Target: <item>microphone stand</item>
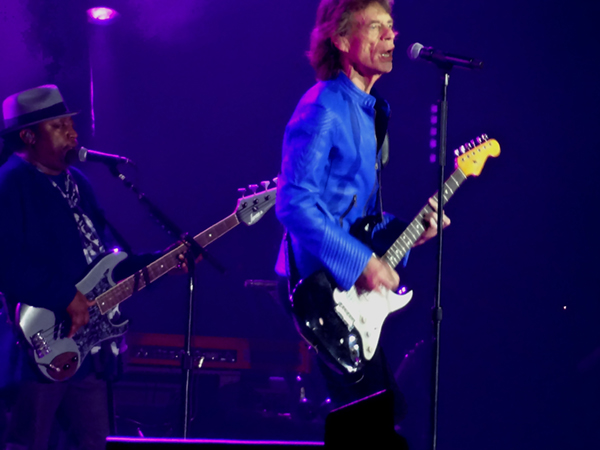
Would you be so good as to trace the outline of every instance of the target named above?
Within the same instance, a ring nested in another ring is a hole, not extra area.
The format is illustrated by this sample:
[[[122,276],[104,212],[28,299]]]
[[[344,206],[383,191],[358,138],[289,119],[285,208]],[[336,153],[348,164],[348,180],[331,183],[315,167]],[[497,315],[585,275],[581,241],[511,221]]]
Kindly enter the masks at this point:
[[[443,194],[445,179],[445,173],[447,138],[448,105],[447,98],[447,92],[449,81],[449,73],[452,68],[452,64],[437,63],[438,67],[440,67],[442,84],[438,110],[439,117],[438,124],[438,132],[439,140],[438,147],[439,151],[438,155],[439,169],[438,210],[438,218],[437,222],[438,234],[437,275],[436,296],[432,310],[433,334],[434,343],[432,371],[432,400],[431,415],[432,437],[432,449],[436,450],[437,446],[439,379],[440,345],[442,312],[441,301],[442,271],[443,241],[443,216],[444,198]]]
[[[190,420],[192,391],[191,384],[191,379],[194,361],[192,355],[191,343],[193,330],[193,319],[195,290],[195,277],[196,259],[200,256],[216,268],[219,272],[224,273],[225,269],[217,260],[193,239],[189,234],[184,232],[154,204],[130,181],[117,169],[118,161],[108,165],[111,174],[120,180],[137,195],[139,201],[147,207],[152,215],[169,235],[175,236],[189,247],[185,255],[188,270],[189,282],[188,312],[186,330],[184,337],[184,352],[182,358],[182,397],[183,401],[182,410],[183,438],[187,439]],[[199,369],[202,363],[202,359],[198,366]]]

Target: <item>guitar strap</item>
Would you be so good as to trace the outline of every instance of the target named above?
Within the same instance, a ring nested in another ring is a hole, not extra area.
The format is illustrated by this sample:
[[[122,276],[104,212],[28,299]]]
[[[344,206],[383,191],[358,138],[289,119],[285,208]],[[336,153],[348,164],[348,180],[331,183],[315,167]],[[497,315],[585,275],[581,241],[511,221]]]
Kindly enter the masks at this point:
[[[105,224],[117,242],[129,256],[133,255],[133,251],[131,246],[121,234],[108,219],[104,217]],[[134,277],[134,281],[133,292],[136,293],[139,289],[140,273],[143,278],[146,286],[150,285],[150,278],[147,266],[143,266],[141,270],[135,272]]]
[[[288,271],[288,291],[291,297],[292,288],[295,287],[300,280],[300,275],[296,265],[292,246],[291,237],[288,231],[286,229],[285,235],[285,239],[287,243],[286,259]]]
[[[389,137],[388,133],[389,111],[389,105],[378,93],[375,89],[372,89],[371,94],[377,99],[374,107],[375,111],[375,132],[377,143],[377,160],[378,196],[379,210],[380,220],[383,221],[382,187],[381,177],[382,169],[389,163]]]
[[[103,216],[104,220],[107,227],[115,239],[115,240],[123,249],[128,255],[132,255],[133,253],[132,247],[130,245],[126,240],[107,218]]]

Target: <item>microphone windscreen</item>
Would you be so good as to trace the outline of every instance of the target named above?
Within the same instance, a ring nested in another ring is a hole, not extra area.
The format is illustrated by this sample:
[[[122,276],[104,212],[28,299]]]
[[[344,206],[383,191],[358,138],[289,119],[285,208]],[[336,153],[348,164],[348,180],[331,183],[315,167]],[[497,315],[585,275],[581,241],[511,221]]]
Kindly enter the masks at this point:
[[[78,157],[80,162],[85,162],[87,158],[87,155],[88,149],[82,146],[79,150],[78,153]]]
[[[422,44],[418,43],[413,43],[408,47],[407,51],[408,57],[412,60],[417,60],[419,56],[421,50],[424,46]]]

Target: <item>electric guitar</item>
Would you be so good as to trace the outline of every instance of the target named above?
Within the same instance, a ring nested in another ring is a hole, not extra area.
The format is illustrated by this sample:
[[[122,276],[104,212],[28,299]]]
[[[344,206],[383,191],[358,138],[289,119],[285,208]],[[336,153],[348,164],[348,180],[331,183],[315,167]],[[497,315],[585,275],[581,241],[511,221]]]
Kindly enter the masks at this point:
[[[413,291],[406,292],[404,287],[398,292],[393,292],[382,287],[381,291],[359,292],[354,285],[348,292],[339,289],[331,274],[324,270],[319,270],[299,282],[292,291],[292,310],[298,331],[315,349],[329,366],[341,373],[356,373],[362,369],[366,361],[372,358],[377,348],[382,326],[388,315],[406,306],[412,298]],[[445,182],[443,192],[444,203],[448,201],[460,185],[470,176],[479,176],[488,157],[496,157],[501,153],[498,142],[484,135],[457,150],[456,169]],[[423,217],[433,210],[428,204],[423,208],[400,236],[382,257],[392,268],[396,267],[425,230]],[[367,221],[365,227],[369,227],[373,224]],[[370,229],[360,230],[369,234]]]
[[[115,252],[107,254],[96,262],[87,274],[75,287],[90,300],[95,300],[96,304],[89,309],[90,319],[88,324],[80,328],[72,338],[66,338],[70,326],[69,321],[62,321],[50,310],[21,303],[17,305],[16,316],[17,327],[31,348],[32,357],[43,375],[52,381],[65,381],[74,375],[92,348],[101,342],[124,334],[128,327],[128,320],[113,324],[111,320],[117,306],[137,292],[180,265],[179,255],[186,252],[187,248],[186,244],[181,244],[162,256],[146,267],[118,283],[114,282],[112,276],[114,268],[128,256],[125,252]],[[259,221],[268,210],[276,203],[276,188],[267,189],[269,182],[263,182],[264,191],[257,193],[257,185],[251,185],[254,194],[239,198],[235,212],[193,238],[200,246],[205,247],[241,223],[252,225]]]

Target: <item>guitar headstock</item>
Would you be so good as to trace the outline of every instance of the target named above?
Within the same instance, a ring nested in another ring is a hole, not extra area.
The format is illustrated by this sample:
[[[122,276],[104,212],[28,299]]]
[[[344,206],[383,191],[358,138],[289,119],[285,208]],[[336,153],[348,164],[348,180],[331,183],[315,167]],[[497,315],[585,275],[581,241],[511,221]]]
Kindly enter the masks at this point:
[[[498,142],[494,139],[489,139],[485,134],[467,143],[454,151],[456,157],[456,168],[460,168],[463,173],[467,176],[478,176],[482,170],[488,157],[497,157],[500,153],[500,147]]]
[[[248,225],[252,225],[259,221],[269,209],[275,205],[277,189],[276,187],[268,189],[270,181],[264,181],[260,183],[265,190],[257,193],[258,185],[253,184],[248,186],[253,194],[245,196],[246,188],[242,188],[238,189],[242,196],[238,201],[236,212],[238,220]],[[276,185],[277,178],[272,179]]]

